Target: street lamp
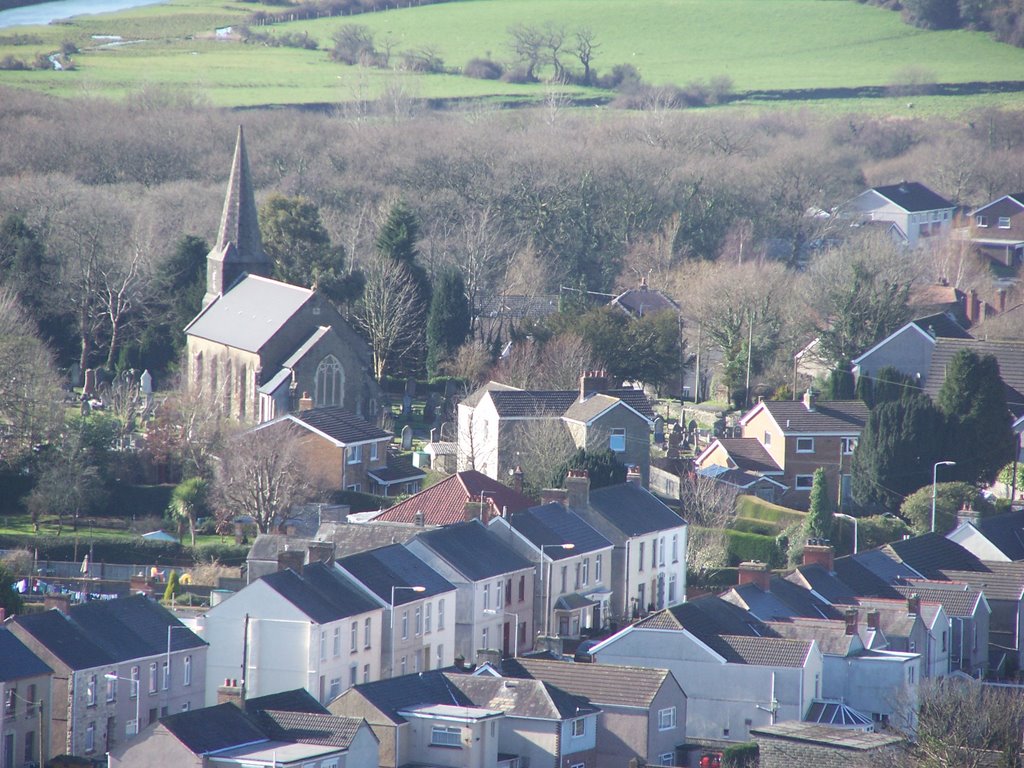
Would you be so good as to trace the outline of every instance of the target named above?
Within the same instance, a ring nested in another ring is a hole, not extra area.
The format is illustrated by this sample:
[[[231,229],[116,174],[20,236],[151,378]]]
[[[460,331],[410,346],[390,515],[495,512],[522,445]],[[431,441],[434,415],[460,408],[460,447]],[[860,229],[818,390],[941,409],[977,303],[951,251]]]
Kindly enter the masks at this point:
[[[551,588],[550,584],[552,563],[550,556],[548,562],[548,574],[544,584],[545,612],[545,636],[550,638]],[[564,550],[571,550],[575,548],[575,543],[565,543],[561,544],[546,544],[540,545],[540,549],[542,557],[542,567],[543,565],[544,550],[547,548],[560,548]]]
[[[497,615],[502,614],[506,616],[511,616],[515,619],[513,639],[514,643],[513,652],[513,657],[518,657],[518,626],[519,628],[518,614],[516,613],[505,611],[499,611],[496,609],[485,609],[481,612],[488,615]]]
[[[938,466],[943,465],[951,466],[956,464],[956,462],[947,460],[936,462],[933,467],[932,507],[931,508],[931,532],[935,532],[936,524],[936,512],[937,470]]]
[[[850,521],[853,523],[854,535],[853,555],[858,553],[858,519],[852,516],[844,513],[834,512],[834,517],[845,519]]]
[[[390,670],[389,677],[394,678],[395,646],[394,617],[395,607],[395,592],[400,590],[413,591],[411,592],[421,593],[426,591],[426,587],[421,585],[411,586],[393,586],[391,587],[390,606],[390,620],[389,629],[391,637]]]
[[[134,736],[138,735],[140,731],[140,686],[141,678],[125,678],[113,673],[105,673],[104,678],[109,681],[115,681],[120,680],[127,681],[135,686],[136,713],[135,724],[135,729]]]

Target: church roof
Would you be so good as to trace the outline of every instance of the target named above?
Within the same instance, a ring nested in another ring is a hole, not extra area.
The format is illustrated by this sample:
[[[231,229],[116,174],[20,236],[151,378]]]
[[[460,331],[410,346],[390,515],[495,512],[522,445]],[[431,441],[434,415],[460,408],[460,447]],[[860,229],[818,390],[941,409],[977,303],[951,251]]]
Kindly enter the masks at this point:
[[[229,291],[219,297],[185,328],[187,334],[250,352],[259,352],[274,336],[315,294],[312,290],[253,275],[247,275]]]
[[[242,127],[240,125],[217,241],[212,251],[226,261],[235,260],[247,263],[258,261],[268,261],[262,247],[257,210]]]

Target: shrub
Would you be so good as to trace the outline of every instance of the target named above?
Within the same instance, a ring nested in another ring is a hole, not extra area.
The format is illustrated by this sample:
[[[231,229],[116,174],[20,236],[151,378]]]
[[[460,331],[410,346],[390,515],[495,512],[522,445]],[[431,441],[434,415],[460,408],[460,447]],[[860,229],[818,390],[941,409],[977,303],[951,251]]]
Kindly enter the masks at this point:
[[[632,64],[620,64],[613,67],[611,71],[606,75],[597,78],[596,83],[598,87],[613,90],[625,90],[638,87],[642,84],[642,79],[637,69]]]
[[[530,76],[527,70],[521,67],[506,69],[500,78],[502,82],[517,84],[526,84],[536,82],[536,78]]]
[[[499,63],[489,59],[475,58],[466,63],[463,69],[463,74],[468,77],[477,79],[494,80],[501,78],[504,72],[503,66]]]
[[[723,752],[721,763],[722,768],[754,768],[758,765],[759,757],[759,749],[757,743],[745,743],[729,746]]]
[[[775,538],[751,533],[727,529],[726,533],[728,544],[728,563],[733,566],[745,561],[758,561],[766,563],[773,567],[780,567],[784,562],[783,554],[779,547]]]
[[[15,71],[27,70],[29,68],[24,61],[9,54],[0,58],[0,70]]]

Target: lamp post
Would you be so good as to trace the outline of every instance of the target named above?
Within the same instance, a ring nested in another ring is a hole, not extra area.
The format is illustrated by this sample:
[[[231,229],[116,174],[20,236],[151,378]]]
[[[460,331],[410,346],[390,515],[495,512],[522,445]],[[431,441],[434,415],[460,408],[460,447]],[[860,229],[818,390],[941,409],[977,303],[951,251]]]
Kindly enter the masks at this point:
[[[938,466],[943,465],[951,466],[956,464],[956,461],[937,461],[933,466],[933,479],[932,494],[931,517],[931,532],[935,532],[936,524],[936,506],[937,484],[937,470]]]
[[[519,624],[518,619],[518,614],[516,613],[505,611],[499,611],[496,609],[484,609],[482,613],[489,615],[499,615],[499,613],[505,616],[511,616],[515,619],[513,638],[513,657],[518,657],[518,628]]]
[[[419,593],[426,592],[426,587],[421,585],[411,586],[397,586],[393,585],[391,588],[390,603],[390,615],[389,630],[391,637],[390,670],[389,678],[395,677],[394,671],[395,653],[395,636],[394,627],[395,595],[396,591],[404,590]]]
[[[549,556],[548,562],[547,577],[544,581],[545,615],[544,619],[545,633],[546,638],[550,636],[551,590],[550,584],[552,563]],[[564,550],[571,550],[575,548],[575,544],[571,543],[564,543],[562,544],[546,544],[540,545],[540,549],[542,557],[542,567],[543,565],[544,550],[547,548],[560,548]]]
[[[853,523],[854,535],[853,555],[858,553],[858,519],[852,516],[844,513],[834,512],[834,517],[845,519],[850,521]]]
[[[141,697],[140,692],[140,679],[132,678],[125,678],[113,673],[105,673],[104,678],[109,681],[115,681],[120,680],[127,681],[135,686],[136,713],[135,724],[135,729],[134,736],[138,736],[140,729],[140,701]]]

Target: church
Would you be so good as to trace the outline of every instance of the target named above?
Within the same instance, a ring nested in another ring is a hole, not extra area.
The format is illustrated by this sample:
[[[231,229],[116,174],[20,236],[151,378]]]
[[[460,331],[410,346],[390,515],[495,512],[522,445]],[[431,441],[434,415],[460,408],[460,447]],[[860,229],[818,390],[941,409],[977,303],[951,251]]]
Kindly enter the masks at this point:
[[[201,312],[186,328],[189,389],[215,398],[226,414],[243,422],[261,423],[298,409],[300,398],[309,397],[315,407],[337,406],[372,420],[379,400],[379,390],[373,378],[369,348],[328,300],[314,290],[271,279],[273,264],[263,250],[243,131],[239,129],[230,178],[216,244],[207,256],[207,288]]]

